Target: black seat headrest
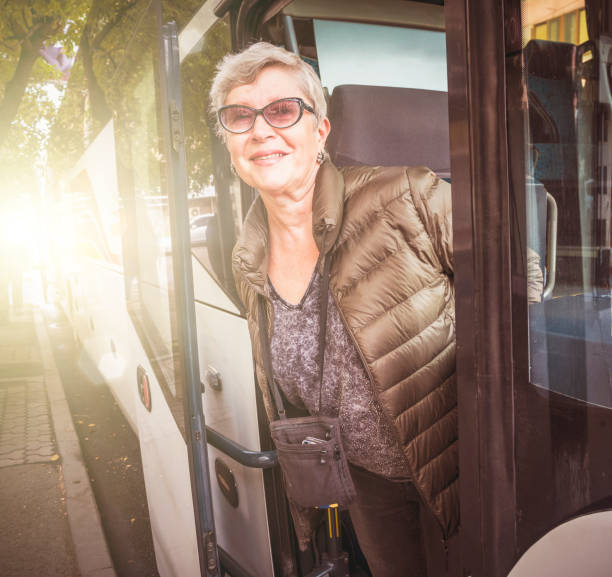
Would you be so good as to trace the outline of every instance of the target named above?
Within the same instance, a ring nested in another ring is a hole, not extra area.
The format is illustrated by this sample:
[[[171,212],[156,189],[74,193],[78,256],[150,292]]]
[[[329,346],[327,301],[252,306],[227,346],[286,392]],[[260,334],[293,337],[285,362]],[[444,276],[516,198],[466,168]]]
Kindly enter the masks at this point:
[[[421,165],[427,166],[443,178],[450,178],[449,126],[448,119],[448,97],[446,92],[396,87],[356,85],[341,85],[335,87],[330,100],[329,111],[331,130],[327,145],[332,161],[339,166],[370,165],[374,166]]]

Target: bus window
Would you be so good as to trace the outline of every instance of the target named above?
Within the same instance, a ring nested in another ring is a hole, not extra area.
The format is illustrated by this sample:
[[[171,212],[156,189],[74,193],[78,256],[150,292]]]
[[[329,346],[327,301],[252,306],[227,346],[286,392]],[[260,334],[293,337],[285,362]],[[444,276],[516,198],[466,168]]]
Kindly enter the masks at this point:
[[[446,57],[445,34],[441,31],[348,22],[329,21],[317,19],[313,22],[321,81],[331,94],[336,85],[349,84],[388,86],[398,86],[443,91],[447,91]],[[398,69],[411,71],[410,74],[397,74]]]
[[[585,37],[586,28],[578,24],[585,18],[584,2],[573,2],[565,8],[549,0],[529,0],[523,4],[523,30],[524,34],[523,75],[528,105],[528,127],[525,146],[527,181],[527,259],[535,253],[538,266],[529,268],[529,283],[532,289],[538,285],[537,275],[542,275],[543,285],[539,295],[530,295],[530,379],[532,383],[590,403],[612,407],[612,347],[610,285],[610,248],[611,220],[610,151],[606,141],[611,127],[610,107],[612,103],[607,71],[611,62],[611,44],[602,37],[598,39],[599,46]],[[545,23],[548,31],[543,37],[538,31]]]
[[[232,172],[229,156],[223,143],[215,133],[215,120],[208,110],[208,96],[216,65],[223,56],[231,50],[229,14],[217,21],[191,46],[187,47],[186,40],[182,43],[181,64],[181,73],[189,203],[190,229],[193,256],[203,265],[222,288],[232,297],[235,293],[231,268],[231,251],[242,224],[241,190],[239,180]],[[181,38],[189,39],[190,30],[181,32]]]
[[[157,30],[154,12],[148,15],[144,7],[140,22],[126,32],[131,40],[129,56],[124,58],[117,68],[113,82],[123,90],[116,97],[117,118],[114,123],[119,186],[125,215],[126,274],[126,297],[128,308],[168,402],[176,411],[177,423],[182,427],[182,384],[175,356],[178,345],[176,330],[177,324],[175,307],[168,196],[166,180],[162,137],[158,107],[159,97],[156,83],[157,57]]]
[[[115,180],[115,174],[111,172],[109,179],[99,178],[92,183],[87,170],[82,170],[69,184],[69,188],[72,199],[72,207],[74,219],[74,234],[77,241],[77,249],[80,255],[107,262],[117,266],[121,266],[121,257],[120,234],[117,194]]]

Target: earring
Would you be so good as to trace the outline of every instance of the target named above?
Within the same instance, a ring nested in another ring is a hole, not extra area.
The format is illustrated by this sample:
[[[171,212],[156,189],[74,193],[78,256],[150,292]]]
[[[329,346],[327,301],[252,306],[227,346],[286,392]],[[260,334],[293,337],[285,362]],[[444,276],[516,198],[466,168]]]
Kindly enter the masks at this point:
[[[233,163],[230,163],[230,170],[233,176],[237,176],[237,172],[235,167]]]
[[[322,164],[326,159],[326,153],[324,149],[321,149],[318,153],[316,158],[316,162],[319,164]]]

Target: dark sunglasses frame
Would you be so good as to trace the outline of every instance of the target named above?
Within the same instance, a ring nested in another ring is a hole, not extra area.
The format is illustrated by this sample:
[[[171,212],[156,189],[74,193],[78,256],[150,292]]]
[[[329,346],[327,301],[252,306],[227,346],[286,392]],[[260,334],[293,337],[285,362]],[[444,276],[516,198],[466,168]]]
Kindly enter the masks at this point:
[[[252,129],[258,116],[261,115],[268,124],[274,128],[280,129],[292,127],[299,122],[303,115],[304,110],[314,114],[314,108],[307,104],[300,97],[291,97],[276,100],[259,109],[254,108],[249,106],[236,104],[224,106],[218,109],[217,114],[220,125],[227,131],[234,134],[241,134],[247,132]],[[271,106],[280,103],[289,101],[298,103],[300,108],[299,113],[296,119],[288,125],[278,126],[272,123],[266,116],[265,111]],[[233,108],[246,108],[254,113],[250,126],[243,130],[236,131],[229,128],[223,123],[222,116],[223,111]]]

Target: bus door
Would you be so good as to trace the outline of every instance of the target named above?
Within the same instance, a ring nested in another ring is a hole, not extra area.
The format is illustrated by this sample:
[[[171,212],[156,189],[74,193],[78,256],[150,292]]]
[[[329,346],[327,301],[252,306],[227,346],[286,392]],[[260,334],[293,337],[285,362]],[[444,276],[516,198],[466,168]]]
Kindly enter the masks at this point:
[[[216,534],[222,566],[234,577],[250,576],[263,577],[284,573],[294,566],[294,552],[290,539],[288,514],[282,502],[278,512],[272,495],[276,454],[260,438],[259,422],[261,417],[256,392],[250,338],[245,314],[237,295],[231,270],[231,252],[241,228],[243,217],[253,196],[244,201],[239,178],[233,173],[225,145],[216,133],[214,115],[209,113],[209,91],[219,60],[232,51],[231,34],[231,15],[225,8],[220,17],[215,14],[216,3],[207,1],[179,11],[175,2],[162,2],[163,19],[178,19],[176,75],[171,89],[181,91],[184,144],[185,195],[188,205],[188,218],[184,225],[189,235],[186,253],[193,273],[195,314],[198,338],[197,357],[202,385],[201,396],[206,423]]]
[[[198,363],[188,220],[188,207],[185,182],[180,85],[178,81],[178,39],[174,25],[161,26],[161,5],[156,1],[142,5],[125,40],[125,53],[114,77],[117,94],[115,133],[119,184],[124,212],[125,281],[127,306],[137,336],[130,359],[139,359],[132,378],[136,401],[136,417],[157,566],[161,577],[213,576],[221,573],[217,554],[208,473],[206,436],[201,404],[201,384]]]
[[[612,424],[612,343],[610,286],[611,180],[612,157],[609,143],[612,97],[610,86],[612,12],[609,3],[596,1],[509,0],[480,6],[447,6],[447,28],[466,31],[452,36],[454,49],[449,51],[451,130],[456,288],[463,566],[470,576],[598,576],[610,573],[612,528],[612,460],[609,455]]]

